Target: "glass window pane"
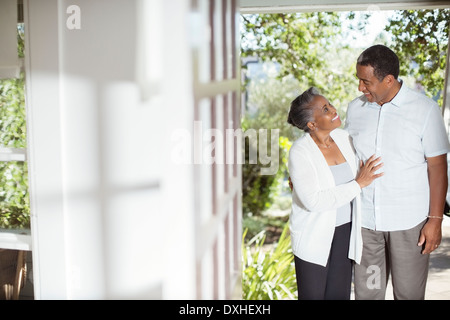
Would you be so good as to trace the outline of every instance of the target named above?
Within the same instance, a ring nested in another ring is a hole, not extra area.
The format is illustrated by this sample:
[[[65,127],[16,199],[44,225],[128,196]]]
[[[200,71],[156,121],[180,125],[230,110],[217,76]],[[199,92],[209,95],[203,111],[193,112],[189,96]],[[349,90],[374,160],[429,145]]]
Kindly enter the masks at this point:
[[[24,96],[24,78],[23,74],[17,79],[6,79],[0,80],[0,146],[11,148],[26,148],[26,116]]]
[[[28,171],[26,162],[14,161],[0,162],[0,228],[7,229],[30,229],[30,216],[28,186]],[[27,148],[26,137],[26,120],[25,97],[25,81],[23,72],[21,72],[20,77],[12,79],[0,79],[0,148],[23,149]],[[24,58],[24,29],[23,24],[19,24],[17,36],[18,42],[18,54],[19,58]]]
[[[30,214],[28,188],[28,170],[26,162],[21,162],[11,161],[9,162],[0,162],[0,228],[9,229],[30,229]]]

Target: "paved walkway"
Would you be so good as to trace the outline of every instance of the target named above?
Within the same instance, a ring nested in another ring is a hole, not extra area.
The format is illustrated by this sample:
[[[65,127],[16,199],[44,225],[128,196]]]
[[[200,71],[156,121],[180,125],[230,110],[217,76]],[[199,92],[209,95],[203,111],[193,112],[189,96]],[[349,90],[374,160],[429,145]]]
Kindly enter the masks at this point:
[[[431,253],[428,279],[425,298],[427,300],[450,300],[450,217],[445,216],[443,223],[443,236],[440,247],[432,253]],[[386,300],[393,300],[392,286],[390,281],[389,281],[386,293]],[[354,298],[352,293],[352,299]]]
[[[443,237],[439,248],[430,254],[430,264],[429,273],[426,291],[426,300],[450,300],[450,217],[445,216],[443,223]]]
[[[430,260],[430,266],[428,279],[426,293],[426,300],[450,300],[450,217],[445,217],[443,224],[443,238],[438,249],[431,253]]]

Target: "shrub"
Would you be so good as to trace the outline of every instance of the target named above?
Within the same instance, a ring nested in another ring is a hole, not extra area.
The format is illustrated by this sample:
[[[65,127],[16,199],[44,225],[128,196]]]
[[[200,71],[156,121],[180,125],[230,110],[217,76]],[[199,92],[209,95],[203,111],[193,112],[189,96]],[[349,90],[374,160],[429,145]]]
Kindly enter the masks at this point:
[[[242,278],[243,300],[268,300],[297,299],[297,289],[294,260],[291,248],[291,239],[288,230],[288,222],[285,226],[278,242],[273,249],[266,252],[264,247],[265,231],[262,231],[245,244],[244,240],[247,232],[247,228],[244,232],[242,240],[243,267]]]

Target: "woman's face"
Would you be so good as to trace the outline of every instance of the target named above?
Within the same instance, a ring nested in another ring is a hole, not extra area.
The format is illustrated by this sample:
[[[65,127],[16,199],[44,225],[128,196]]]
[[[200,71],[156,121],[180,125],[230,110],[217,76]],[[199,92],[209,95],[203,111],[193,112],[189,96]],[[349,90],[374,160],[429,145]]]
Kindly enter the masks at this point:
[[[318,95],[320,96],[315,96],[312,102],[314,121],[309,123],[308,126],[310,129],[310,131],[320,130],[331,131],[341,126],[341,120],[336,110],[325,97]]]

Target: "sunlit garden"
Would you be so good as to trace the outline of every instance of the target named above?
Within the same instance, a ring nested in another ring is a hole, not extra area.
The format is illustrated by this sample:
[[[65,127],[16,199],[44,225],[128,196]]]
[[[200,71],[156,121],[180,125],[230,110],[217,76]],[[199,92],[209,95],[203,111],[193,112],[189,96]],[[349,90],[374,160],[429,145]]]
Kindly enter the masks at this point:
[[[259,168],[264,165],[260,163],[256,165],[247,163],[243,165],[243,220],[244,236],[242,240],[243,266],[242,285],[244,299],[297,299],[297,289],[293,256],[290,250],[289,221],[291,195],[288,183],[287,156],[291,143],[302,134],[286,123],[291,100],[312,85],[317,87],[337,109],[344,124],[347,104],[359,95],[355,73],[356,58],[365,48],[375,44],[386,44],[398,54],[401,64],[401,78],[408,86],[424,93],[438,102],[442,108],[449,29],[450,9],[434,10],[419,10],[324,13],[326,12],[247,15],[241,15],[241,44],[242,66],[245,77],[242,87],[245,94],[244,115],[242,122],[243,129],[279,129],[279,169],[275,175],[259,175]],[[247,152],[252,146],[246,143]]]

